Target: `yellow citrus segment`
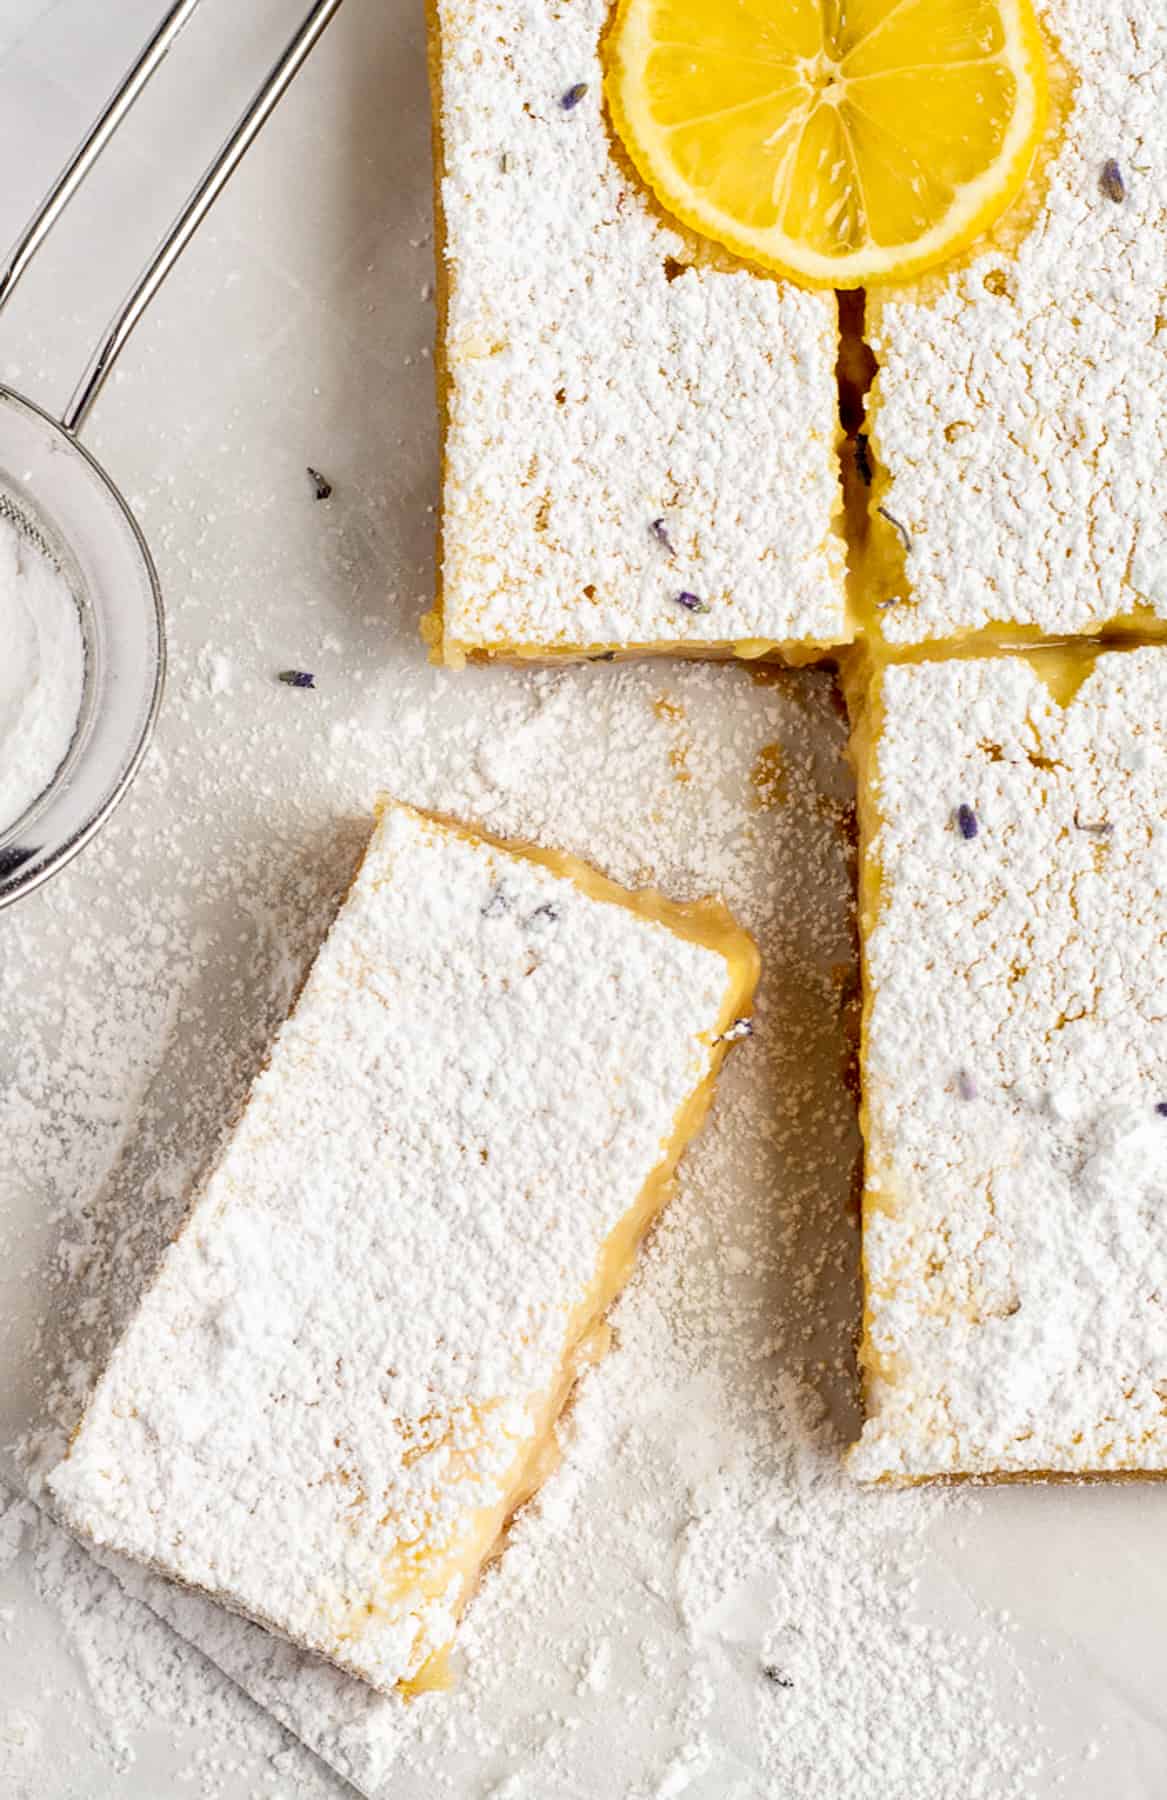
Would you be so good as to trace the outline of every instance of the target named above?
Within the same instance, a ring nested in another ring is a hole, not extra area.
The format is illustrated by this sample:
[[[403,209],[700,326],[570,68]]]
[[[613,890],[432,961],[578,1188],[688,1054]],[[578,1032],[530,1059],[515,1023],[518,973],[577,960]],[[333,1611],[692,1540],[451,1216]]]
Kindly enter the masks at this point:
[[[1009,206],[1025,181],[1046,125],[1048,102],[1045,50],[1030,0],[620,0],[607,44],[606,86],[613,122],[638,170],[668,212],[747,259],[806,284],[847,287],[909,279],[966,248]]]

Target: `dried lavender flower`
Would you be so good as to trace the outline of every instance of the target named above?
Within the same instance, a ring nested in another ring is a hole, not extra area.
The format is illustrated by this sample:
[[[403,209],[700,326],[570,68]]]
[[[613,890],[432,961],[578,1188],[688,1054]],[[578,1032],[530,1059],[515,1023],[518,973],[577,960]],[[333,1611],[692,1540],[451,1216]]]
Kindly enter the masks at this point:
[[[1162,1117],[1167,1117],[1167,1101],[1161,1101],[1156,1103],[1155,1110],[1156,1114]]]
[[[572,111],[588,93],[588,82],[578,82],[571,86],[561,97],[560,104],[563,111]]]
[[[967,841],[976,838],[979,828],[979,822],[973,809],[965,803],[961,803],[956,810],[955,818],[962,837]]]
[[[291,669],[280,671],[277,678],[283,684],[295,688],[315,688],[315,678],[313,673],[300,670]]]
[[[721,1042],[730,1043],[742,1040],[754,1036],[754,1026],[752,1018],[740,1018],[732,1023],[729,1027],[715,1042]]]
[[[675,555],[675,548],[671,541],[664,517],[655,519],[651,522],[650,529],[654,537],[670,555]]]
[[[961,1068],[956,1074],[956,1088],[961,1099],[967,1102],[975,1100],[977,1096],[977,1090],[975,1082],[967,1070]]]
[[[499,887],[494,890],[488,902],[481,908],[481,916],[486,919],[490,919],[500,917],[509,910],[511,903],[503,888]]]
[[[692,613],[699,614],[708,614],[711,610],[709,604],[696,595],[687,591],[683,591],[675,597],[676,603]]]
[[[1074,821],[1075,828],[1085,833],[1101,836],[1109,836],[1113,830],[1113,826],[1110,821],[1104,819],[1097,821],[1085,821],[1081,819],[1079,809],[1075,808]]]
[[[772,1664],[763,1664],[761,1672],[767,1681],[783,1689],[792,1689],[794,1685],[793,1679],[787,1675],[778,1667]]]
[[[1126,184],[1117,159],[1111,158],[1104,163],[1099,180],[1099,187],[1104,196],[1116,204],[1122,204],[1126,197]]]
[[[876,510],[879,516],[883,518],[893,527],[900,537],[907,552],[912,551],[912,539],[907,529],[900,520],[890,513],[885,506],[879,505]]]

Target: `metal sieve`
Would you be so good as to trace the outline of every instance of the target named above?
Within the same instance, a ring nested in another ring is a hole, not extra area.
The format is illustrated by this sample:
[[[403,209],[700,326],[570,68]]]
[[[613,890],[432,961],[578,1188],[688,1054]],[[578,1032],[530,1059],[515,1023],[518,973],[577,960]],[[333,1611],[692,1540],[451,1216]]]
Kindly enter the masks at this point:
[[[160,707],[165,667],[165,637],[160,583],[146,540],[117,484],[80,442],[80,432],[122,349],[186,246],[341,4],[341,0],[316,1],[207,169],[105,331],[67,407],[59,420],[19,393],[0,385],[0,513],[66,576],[78,608],[87,652],[82,707],[70,750],[47,788],[22,816],[0,831],[0,908],[29,892],[66,864],[94,835],[125,792],[140,764]],[[0,278],[1,309],[40,246],[200,4],[200,0],[177,0],[66,164],[15,245]]]

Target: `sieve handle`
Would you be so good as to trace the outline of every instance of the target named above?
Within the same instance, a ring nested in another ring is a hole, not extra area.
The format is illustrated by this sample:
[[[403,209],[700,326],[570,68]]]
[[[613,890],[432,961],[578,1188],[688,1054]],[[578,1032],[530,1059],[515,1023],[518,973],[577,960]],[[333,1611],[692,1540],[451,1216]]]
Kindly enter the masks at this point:
[[[0,309],[7,302],[20,279],[77,190],[200,4],[200,0],[176,0],[140,55],[57,178],[11,250],[0,278]]]
[[[111,321],[61,419],[62,428],[76,437],[120,354],[149,305],[340,6],[343,0],[317,0],[265,79]],[[188,14],[199,0],[187,0]]]

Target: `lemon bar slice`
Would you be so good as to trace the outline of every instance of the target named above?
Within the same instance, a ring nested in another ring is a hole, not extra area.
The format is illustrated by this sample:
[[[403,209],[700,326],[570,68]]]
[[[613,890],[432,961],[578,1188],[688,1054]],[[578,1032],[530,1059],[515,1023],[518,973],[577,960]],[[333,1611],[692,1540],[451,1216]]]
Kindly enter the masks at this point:
[[[866,1007],[863,1074],[867,1170],[864,1209],[866,1424],[851,1465],[863,1480],[1158,1474],[1167,1470],[1167,756],[1167,648],[1093,653],[1087,650],[891,665],[877,680],[860,733]]]
[[[469,657],[555,658],[637,653],[775,655],[802,662],[848,638],[838,456],[837,321],[834,297],[785,285],[708,252],[661,215],[612,138],[604,113],[600,48],[608,1],[431,0],[431,63],[439,192],[439,353],[444,452],[440,599],[425,628],[437,659],[457,667]]]
[[[704,1117],[726,1044],[743,1035],[758,966],[752,942],[715,901],[685,906],[619,888],[569,857],[503,844],[395,804],[385,810],[351,891],[233,1132],[101,1380],[51,1489],[67,1520],[85,1535],[210,1595],[385,1691],[429,1683],[484,1561],[551,1463],[554,1424],[582,1363],[602,1349],[602,1314],[629,1273],[638,1240],[666,1198],[677,1160]]]
[[[1159,0],[1132,0],[1118,8],[1099,0],[1050,0],[1040,9],[1066,73],[1061,119],[1025,198],[986,247],[946,276],[929,278],[918,291],[875,290],[868,296],[868,335],[880,366],[874,400],[874,443],[884,476],[875,494],[877,532],[907,564],[877,622],[894,645],[980,637],[982,642],[1087,634],[1121,626],[1151,635],[1167,630],[1167,530],[1161,474],[1167,455],[1167,136],[1167,17]]]

